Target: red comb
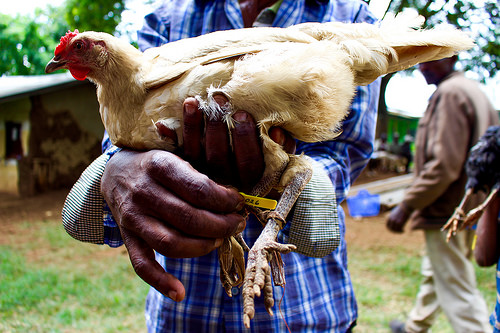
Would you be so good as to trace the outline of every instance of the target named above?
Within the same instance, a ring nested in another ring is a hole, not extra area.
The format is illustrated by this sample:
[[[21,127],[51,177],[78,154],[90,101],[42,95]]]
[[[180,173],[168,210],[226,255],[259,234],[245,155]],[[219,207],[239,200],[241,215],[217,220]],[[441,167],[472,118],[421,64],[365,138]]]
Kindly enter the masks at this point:
[[[75,29],[74,33],[69,30],[68,31],[66,34],[66,35],[61,37],[59,45],[56,48],[54,54],[55,55],[57,56],[59,53],[65,49],[67,45],[71,40],[73,38],[79,33],[78,29]]]

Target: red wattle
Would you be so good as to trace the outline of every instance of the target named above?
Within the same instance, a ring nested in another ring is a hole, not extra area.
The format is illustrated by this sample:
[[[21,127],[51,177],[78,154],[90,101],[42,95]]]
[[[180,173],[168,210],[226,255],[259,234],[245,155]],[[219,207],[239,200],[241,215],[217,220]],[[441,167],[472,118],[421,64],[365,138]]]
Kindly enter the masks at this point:
[[[85,80],[90,70],[82,68],[76,68],[72,67],[68,70],[70,70],[70,72],[74,78],[81,81]]]

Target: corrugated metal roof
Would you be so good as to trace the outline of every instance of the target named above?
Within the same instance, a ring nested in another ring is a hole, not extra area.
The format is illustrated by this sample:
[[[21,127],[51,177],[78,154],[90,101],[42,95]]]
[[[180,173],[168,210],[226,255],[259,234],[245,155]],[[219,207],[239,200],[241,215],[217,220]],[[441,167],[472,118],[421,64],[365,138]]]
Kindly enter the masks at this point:
[[[69,72],[59,74],[42,75],[20,76],[4,76],[0,77],[0,102],[20,98],[31,95],[38,94],[42,92],[48,92],[65,85],[77,85],[83,83],[74,79]]]

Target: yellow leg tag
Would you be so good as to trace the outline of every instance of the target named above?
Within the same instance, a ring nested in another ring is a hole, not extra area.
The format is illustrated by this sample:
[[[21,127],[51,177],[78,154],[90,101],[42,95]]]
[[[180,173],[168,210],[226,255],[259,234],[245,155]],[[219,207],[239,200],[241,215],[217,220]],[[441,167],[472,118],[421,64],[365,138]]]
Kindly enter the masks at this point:
[[[238,192],[245,198],[245,204],[261,208],[273,210],[276,206],[278,201],[274,200],[260,197],[248,195],[242,192]]]

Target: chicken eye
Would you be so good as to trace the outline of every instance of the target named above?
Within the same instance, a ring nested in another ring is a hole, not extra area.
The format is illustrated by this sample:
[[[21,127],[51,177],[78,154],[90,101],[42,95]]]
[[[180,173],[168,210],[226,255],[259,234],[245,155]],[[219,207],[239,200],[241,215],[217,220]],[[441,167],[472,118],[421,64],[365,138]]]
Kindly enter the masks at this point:
[[[83,43],[79,41],[77,42],[76,42],[74,47],[78,50],[84,49],[83,48]]]

